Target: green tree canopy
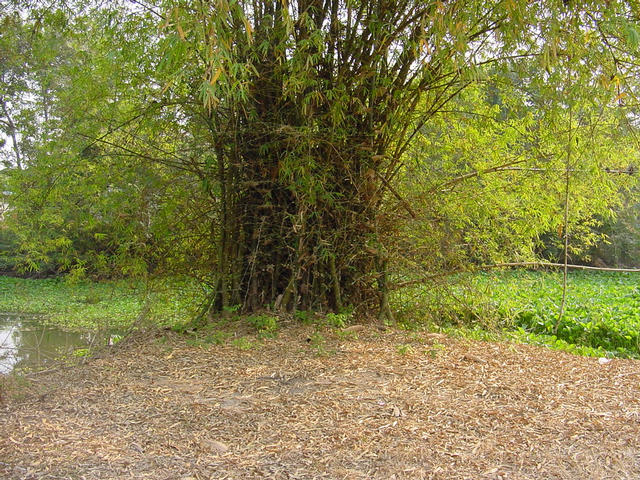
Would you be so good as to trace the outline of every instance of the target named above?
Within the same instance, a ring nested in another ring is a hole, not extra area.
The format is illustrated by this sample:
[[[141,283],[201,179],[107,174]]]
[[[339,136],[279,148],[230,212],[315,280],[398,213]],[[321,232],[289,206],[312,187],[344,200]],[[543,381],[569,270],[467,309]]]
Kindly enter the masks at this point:
[[[388,318],[389,274],[407,271],[398,266],[411,261],[444,269],[452,263],[532,255],[539,236],[560,226],[558,170],[575,171],[573,224],[588,228],[594,216],[610,210],[619,187],[603,169],[621,169],[621,158],[635,155],[628,135],[633,127],[638,39],[636,2],[406,1],[305,0],[293,1],[159,1],[78,4],[76,10],[23,8],[14,22],[24,31],[60,39],[53,57],[42,71],[54,79],[42,97],[49,104],[46,120],[39,105],[35,125],[45,125],[49,133],[38,136],[38,151],[28,156],[30,168],[16,172],[10,188],[14,204],[34,209],[17,223],[34,239],[67,225],[99,239],[86,216],[114,228],[115,245],[140,241],[165,260],[208,272],[213,289],[212,309],[239,304],[251,311],[270,304],[280,308],[378,309]],[[45,212],[55,195],[66,207],[66,215],[51,221]],[[16,199],[31,181],[43,202]],[[38,68],[27,68],[16,76],[35,86]],[[6,46],[9,65],[22,65],[15,50]],[[69,248],[70,233],[65,232],[52,248]],[[82,204],[89,198],[99,204],[100,215]],[[126,223],[115,219],[122,210],[132,212]],[[25,245],[26,251],[38,251],[38,245]],[[57,172],[64,180],[50,185]],[[456,116],[457,109],[473,111]]]

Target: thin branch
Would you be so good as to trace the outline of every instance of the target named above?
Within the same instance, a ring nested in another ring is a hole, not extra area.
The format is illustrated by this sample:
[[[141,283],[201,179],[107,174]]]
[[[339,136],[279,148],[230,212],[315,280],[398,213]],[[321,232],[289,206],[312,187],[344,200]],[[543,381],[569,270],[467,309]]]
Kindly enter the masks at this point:
[[[517,262],[515,263],[501,263],[493,265],[486,265],[480,268],[485,269],[509,267],[538,266],[541,267],[565,267],[565,263],[539,262]],[[619,268],[599,267],[580,265],[567,264],[566,268],[594,271],[623,272],[621,273],[640,273],[640,268]]]
[[[16,165],[19,170],[22,170],[22,162],[21,158],[20,147],[17,138],[17,128],[13,121],[11,116],[6,105],[6,103],[3,97],[0,97],[0,104],[4,113],[6,118],[6,122],[9,127],[9,133],[11,137],[16,158]]]
[[[432,192],[441,190],[441,189],[453,186],[468,179],[480,176],[486,174],[506,170],[510,170],[514,168],[513,165],[525,162],[528,159],[524,159],[516,160],[500,165],[473,172],[470,172],[454,178],[432,189]]]
[[[182,164],[165,159],[159,158],[144,154],[107,140],[103,138],[96,138],[83,134],[79,133],[78,136],[86,138],[92,141],[92,143],[96,143],[96,142],[110,146],[123,151],[126,156],[129,156],[154,163],[162,164],[174,168],[193,173],[192,169],[186,167]],[[113,151],[112,155],[122,155]]]
[[[153,9],[153,8],[146,4],[141,1],[135,0],[128,0],[132,3],[136,4],[143,8],[143,9],[156,16],[162,20],[165,20],[165,16],[159,13]]]
[[[569,222],[570,178],[570,172],[572,152],[572,143],[573,139],[572,130],[573,112],[572,105],[570,102],[569,107],[569,126],[567,150],[567,154],[565,168],[565,193],[564,197],[565,202],[564,215],[564,266],[563,271],[562,298],[558,317],[554,329],[554,334],[556,334],[563,316],[566,304],[568,268],[569,227]]]
[[[463,273],[474,273],[503,268],[532,267],[539,267],[564,268],[566,264],[547,262],[533,261],[531,262],[522,262],[500,263],[479,266],[466,269],[458,269],[424,276],[420,278],[394,284],[392,289],[397,290],[403,288],[422,284],[436,279],[455,275]],[[566,267],[570,269],[593,271],[614,272],[623,273],[640,273],[640,268],[614,268],[567,264]]]
[[[379,172],[374,170],[375,173],[389,191],[397,198],[413,219],[417,219],[417,215],[411,207],[408,201],[397,192],[393,187]]]

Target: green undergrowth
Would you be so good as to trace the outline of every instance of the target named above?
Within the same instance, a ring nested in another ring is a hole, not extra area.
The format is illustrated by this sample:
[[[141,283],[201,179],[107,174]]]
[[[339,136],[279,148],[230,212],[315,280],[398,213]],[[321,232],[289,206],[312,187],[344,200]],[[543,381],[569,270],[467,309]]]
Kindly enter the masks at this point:
[[[218,345],[227,344],[241,350],[250,350],[258,348],[270,339],[277,338],[282,329],[296,324],[311,327],[312,331],[306,340],[306,344],[318,355],[328,355],[334,352],[327,347],[327,336],[343,340],[350,340],[358,338],[356,331],[346,329],[354,320],[352,313],[323,313],[308,311],[296,311],[293,315],[285,314],[279,314],[269,311],[247,315],[240,314],[236,311],[227,311],[221,314],[214,315],[205,322],[200,321],[176,324],[172,330],[185,336],[187,345],[205,348],[210,345]]]
[[[580,272],[570,272],[565,313],[558,324],[558,316],[562,293],[561,273],[510,271],[461,277],[452,282],[427,289],[405,290],[396,294],[393,305],[398,312],[399,327],[409,329],[424,329],[472,339],[529,343],[591,356],[640,358],[640,277],[636,274]],[[135,326],[152,326],[170,327],[189,336],[189,341],[197,345],[230,343],[241,349],[252,349],[265,339],[276,337],[283,326],[282,318],[266,312],[249,316],[241,316],[231,311],[202,327],[194,328],[192,323],[206,294],[195,280],[175,277],[142,281],[126,280],[95,282],[86,280],[71,282],[63,278],[38,280],[0,277],[0,312],[13,312],[43,315],[43,322],[70,330],[125,330]],[[322,315],[298,311],[288,322],[315,325],[318,333],[311,343],[321,351],[323,344],[319,339],[324,328],[339,331],[357,320],[347,313]]]
[[[395,298],[405,325],[418,324],[438,325],[433,329],[454,335],[486,340],[505,340],[542,345],[583,355],[634,358],[640,358],[640,275],[631,273],[591,272],[569,272],[565,312],[559,320],[560,305],[562,298],[562,273],[552,272],[509,271],[496,273],[486,273],[455,279],[455,283],[423,291],[404,292]]]
[[[478,282],[487,287],[487,291],[497,303],[499,315],[522,336],[537,336],[549,342],[562,343],[595,349],[599,352],[622,357],[640,357],[640,276],[631,273],[573,272],[568,276],[568,286],[565,309],[561,319],[559,314],[562,297],[562,282],[560,273],[508,272],[501,275],[484,275],[478,277]]]
[[[577,355],[595,357],[607,357],[640,358],[637,354],[630,352],[609,351],[601,347],[594,347],[572,343],[562,339],[555,335],[549,334],[543,334],[530,332],[522,328],[515,329],[506,327],[500,330],[494,329],[490,330],[484,327],[478,326],[431,326],[428,331],[433,332],[442,333],[452,337],[473,340],[495,342],[511,342],[519,344],[527,344],[540,346],[555,350],[565,351]]]
[[[128,280],[101,281],[97,282],[87,280],[75,281],[68,281],[63,278],[41,279],[26,279],[7,277],[0,277],[0,312],[9,312],[42,315],[42,321],[47,324],[70,330],[92,330],[101,329],[124,330],[136,326],[171,326],[188,322],[194,317],[206,294],[196,281],[186,278],[165,278],[146,281]]]

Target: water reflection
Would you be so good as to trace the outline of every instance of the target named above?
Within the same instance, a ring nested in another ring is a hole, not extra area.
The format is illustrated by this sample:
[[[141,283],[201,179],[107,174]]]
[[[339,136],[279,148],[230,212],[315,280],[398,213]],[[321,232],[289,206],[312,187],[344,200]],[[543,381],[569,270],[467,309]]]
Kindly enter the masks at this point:
[[[41,367],[52,361],[64,355],[70,355],[79,349],[95,345],[97,340],[108,341],[110,337],[92,332],[81,333],[64,331],[57,328],[43,325],[41,316],[5,313],[0,313],[0,374],[5,374],[17,369],[32,367]]]

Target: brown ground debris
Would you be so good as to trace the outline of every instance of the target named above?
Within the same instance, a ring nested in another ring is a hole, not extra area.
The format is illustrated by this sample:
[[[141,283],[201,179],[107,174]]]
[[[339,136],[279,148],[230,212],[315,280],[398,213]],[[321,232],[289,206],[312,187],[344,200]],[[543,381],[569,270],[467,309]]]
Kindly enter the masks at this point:
[[[22,479],[448,479],[640,479],[640,361],[616,360],[607,363],[532,346],[470,341],[427,333],[379,332],[373,327],[340,335],[327,329],[313,336],[313,327],[288,327],[258,347],[242,350],[230,345],[189,346],[183,336],[167,333],[130,337],[108,353],[83,365],[34,376],[39,390],[18,400],[6,399],[0,407],[0,478]]]

